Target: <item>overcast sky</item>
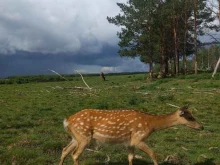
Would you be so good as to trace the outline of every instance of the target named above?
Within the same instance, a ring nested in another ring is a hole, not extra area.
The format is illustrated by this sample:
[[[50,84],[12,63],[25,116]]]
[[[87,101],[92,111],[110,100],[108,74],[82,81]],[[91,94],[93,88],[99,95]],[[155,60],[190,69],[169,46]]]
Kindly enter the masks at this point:
[[[121,58],[118,54],[118,39],[116,33],[120,30],[117,26],[108,23],[106,16],[116,16],[120,11],[115,2],[126,2],[126,0],[0,0],[0,77],[4,77],[16,75],[22,75],[41,74],[48,73],[47,68],[52,69],[60,73],[74,73],[72,69],[77,69],[87,73],[99,73],[100,71],[109,72],[140,71],[147,71],[147,66],[136,59]]]

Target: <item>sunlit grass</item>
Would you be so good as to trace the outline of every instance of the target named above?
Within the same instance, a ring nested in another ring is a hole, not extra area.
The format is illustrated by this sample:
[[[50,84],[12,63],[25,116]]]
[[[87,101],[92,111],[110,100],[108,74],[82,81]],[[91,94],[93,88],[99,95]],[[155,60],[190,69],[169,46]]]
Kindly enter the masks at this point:
[[[220,81],[218,77],[215,79],[209,79],[211,74],[182,76],[179,78],[169,78],[158,80],[146,81],[146,75],[142,74],[128,75],[106,76],[107,81],[101,81],[100,76],[88,76],[84,77],[89,86],[94,89],[91,90],[62,89],[58,87],[76,87],[74,86],[86,87],[79,77],[72,78],[72,81],[20,84],[0,85],[0,165],[17,164],[58,164],[62,149],[71,139],[64,129],[62,123],[64,118],[84,108],[113,109],[139,109],[148,113],[157,114],[162,114],[169,113],[177,109],[170,106],[166,103],[182,106],[188,103],[193,110],[193,114],[205,127],[205,131],[197,131],[181,126],[154,133],[147,141],[148,145],[155,151],[158,160],[161,164],[165,165],[164,160],[168,155],[175,155],[178,159],[178,164],[192,164],[199,165],[220,164],[220,126],[220,122],[219,118],[220,114]],[[86,165],[104,165],[108,155],[110,158],[110,164],[115,165],[128,165],[126,147],[105,145],[99,148],[98,152],[87,151],[82,155],[80,163]],[[144,158],[140,160],[134,159],[134,165],[153,164],[148,156],[137,150],[136,153]],[[65,164],[72,164],[71,156],[65,160]]]

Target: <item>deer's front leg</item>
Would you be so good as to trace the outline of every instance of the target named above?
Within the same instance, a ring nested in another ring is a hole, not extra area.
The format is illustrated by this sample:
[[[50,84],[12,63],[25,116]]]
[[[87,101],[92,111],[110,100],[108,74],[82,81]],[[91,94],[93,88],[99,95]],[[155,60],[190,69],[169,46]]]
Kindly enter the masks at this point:
[[[137,144],[136,143],[136,147],[148,154],[153,161],[154,163],[154,165],[158,165],[157,161],[156,160],[154,152],[143,142],[142,141],[140,142]]]
[[[134,147],[130,146],[128,148],[128,157],[129,165],[133,165],[134,151]]]

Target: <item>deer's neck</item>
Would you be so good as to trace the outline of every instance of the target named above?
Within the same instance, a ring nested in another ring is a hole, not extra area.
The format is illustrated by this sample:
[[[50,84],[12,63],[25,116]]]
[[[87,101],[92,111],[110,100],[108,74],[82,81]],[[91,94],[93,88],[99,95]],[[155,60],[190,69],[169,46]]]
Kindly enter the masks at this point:
[[[179,124],[177,120],[176,113],[170,113],[172,114],[164,115],[152,116],[151,123],[150,122],[152,129],[152,130],[156,131],[157,130],[165,129]]]

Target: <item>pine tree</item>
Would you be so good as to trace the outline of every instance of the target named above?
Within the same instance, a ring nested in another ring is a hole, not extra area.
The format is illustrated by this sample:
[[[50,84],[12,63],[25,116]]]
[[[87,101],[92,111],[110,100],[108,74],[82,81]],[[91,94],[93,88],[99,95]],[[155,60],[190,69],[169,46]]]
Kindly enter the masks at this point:
[[[121,27],[121,31],[118,32],[119,41],[118,45],[120,46],[119,53],[120,56],[125,56],[134,57],[139,56],[142,62],[150,64],[150,75],[152,75],[153,67],[154,64],[160,64],[161,71],[164,76],[169,72],[169,68],[173,68],[173,72],[178,75],[180,71],[179,62],[183,58],[184,67],[183,69],[185,74],[187,70],[186,66],[187,60],[187,56],[193,54],[191,53],[197,54],[197,47],[200,43],[197,37],[199,35],[205,35],[204,30],[208,29],[216,29],[216,26],[209,24],[215,19],[211,12],[207,9],[205,0],[154,0],[128,0],[128,3],[117,3],[122,12],[114,17],[107,17],[109,23],[111,23]],[[197,56],[195,56],[195,65],[197,61]],[[195,67],[195,73],[197,70]]]

